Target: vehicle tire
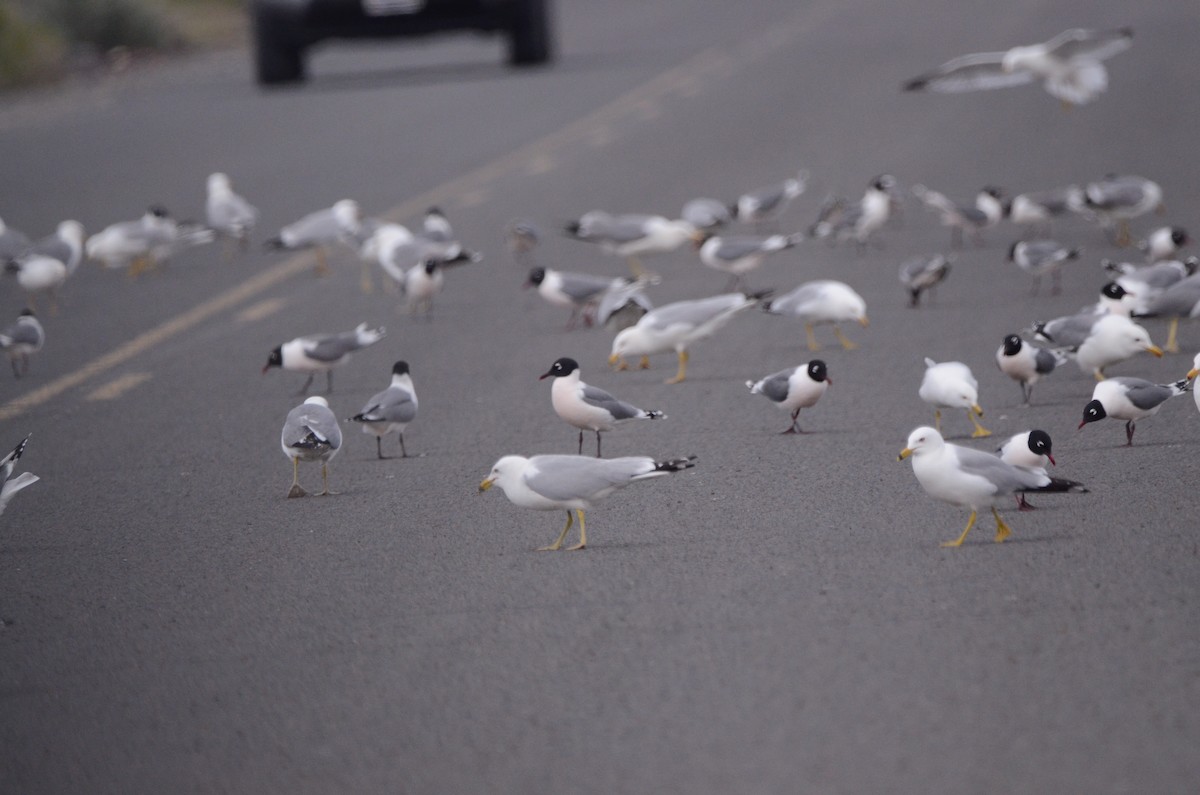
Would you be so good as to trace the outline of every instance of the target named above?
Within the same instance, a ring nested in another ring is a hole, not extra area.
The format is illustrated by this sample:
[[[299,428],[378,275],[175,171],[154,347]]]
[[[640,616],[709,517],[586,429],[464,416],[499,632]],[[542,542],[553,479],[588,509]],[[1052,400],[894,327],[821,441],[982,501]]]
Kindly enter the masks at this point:
[[[514,66],[528,66],[542,64],[552,60],[551,28],[549,4],[548,0],[520,0],[513,7],[509,35],[508,62]]]
[[[253,10],[253,37],[256,79],[260,85],[272,85],[303,81],[306,76],[303,48],[288,35],[289,21],[281,15],[257,4]]]

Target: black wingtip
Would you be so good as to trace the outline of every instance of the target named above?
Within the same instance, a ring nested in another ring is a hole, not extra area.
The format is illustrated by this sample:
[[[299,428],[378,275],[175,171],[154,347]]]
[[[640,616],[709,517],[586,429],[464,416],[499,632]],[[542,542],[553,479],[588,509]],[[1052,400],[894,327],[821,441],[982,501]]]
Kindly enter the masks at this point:
[[[923,78],[916,78],[905,82],[902,86],[902,90],[906,92],[923,90],[927,85],[927,80]]]
[[[656,462],[654,471],[671,472],[675,472],[694,467],[698,456],[692,455],[685,458],[667,460]]]

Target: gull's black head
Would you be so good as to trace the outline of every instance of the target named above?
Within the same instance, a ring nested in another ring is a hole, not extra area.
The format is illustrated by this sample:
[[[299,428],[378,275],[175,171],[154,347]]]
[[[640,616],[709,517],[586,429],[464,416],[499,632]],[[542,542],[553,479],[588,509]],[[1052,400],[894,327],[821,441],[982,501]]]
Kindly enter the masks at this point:
[[[1101,288],[1101,296],[1114,300],[1119,300],[1127,295],[1127,291],[1116,282],[1108,282]]]
[[[831,382],[828,377],[827,366],[823,360],[815,359],[808,363],[807,370],[808,376],[815,382]]]
[[[1003,194],[1003,190],[994,186],[984,186],[981,190],[981,192],[992,197],[993,198],[998,200],[1002,198]]]
[[[392,370],[392,375],[404,375],[410,373],[408,362],[401,360],[394,363]]]
[[[896,181],[894,177],[888,174],[881,174],[874,178],[871,183],[871,187],[877,190],[885,192],[891,192],[896,186]]]
[[[432,276],[438,267],[438,262],[435,260],[426,260],[423,266],[423,269],[427,275]]]
[[[1107,417],[1106,411],[1102,403],[1098,400],[1092,400],[1084,407],[1083,418],[1078,428],[1080,428],[1089,423],[1101,420]]]
[[[1190,242],[1190,239],[1187,233],[1184,229],[1177,227],[1172,227],[1170,233],[1171,240],[1175,246],[1183,246]]]
[[[1013,356],[1020,352],[1022,348],[1023,342],[1020,336],[1016,334],[1008,334],[1003,341],[1003,352],[1005,356]]]
[[[267,362],[261,371],[265,374],[270,367],[282,367],[282,346],[279,346],[270,352]]]
[[[526,286],[537,286],[541,284],[545,277],[545,268],[537,267],[531,270],[529,274]]]
[[[25,308],[19,313],[19,317],[36,317],[35,312],[29,308]]]
[[[1051,454],[1052,444],[1051,439],[1048,433],[1042,430],[1031,430],[1028,435],[1027,444],[1030,451],[1036,455],[1044,455],[1050,460],[1051,464],[1056,464]]]
[[[169,211],[162,205],[153,205],[148,208],[148,213],[158,218],[169,218]]]
[[[548,371],[539,377],[539,381],[549,377],[562,377],[567,376],[571,373],[579,370],[579,365],[574,359],[567,357],[561,357],[553,363]]]
[[[433,216],[440,216],[444,217],[443,211],[437,206],[430,206],[426,211],[426,215]]]

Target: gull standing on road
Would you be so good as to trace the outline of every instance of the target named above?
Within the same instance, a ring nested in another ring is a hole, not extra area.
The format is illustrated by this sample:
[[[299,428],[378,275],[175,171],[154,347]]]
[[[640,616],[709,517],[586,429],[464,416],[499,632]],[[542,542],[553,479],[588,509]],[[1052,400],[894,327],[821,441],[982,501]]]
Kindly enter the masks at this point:
[[[726,285],[726,290],[733,290],[742,283],[745,275],[751,271],[760,267],[767,256],[793,247],[804,239],[799,234],[787,235],[780,234],[767,236],[710,236],[699,245],[699,256],[702,262],[709,267],[730,275],[730,282]]]
[[[1056,465],[1052,452],[1052,441],[1048,433],[1039,429],[1014,434],[996,451],[1002,460],[1015,466],[1045,472],[1047,464]],[[1019,511],[1035,510],[1034,506],[1027,501],[1023,493],[1017,492],[1016,497]]]
[[[1081,206],[1083,202],[1082,189],[1075,185],[1065,187],[1019,194],[1013,197],[1007,206],[1007,217],[1012,223],[1038,231],[1042,234],[1049,234],[1051,221],[1055,218],[1063,216]]]
[[[8,262],[6,269],[16,273],[18,284],[30,294],[32,304],[33,294],[44,292],[48,294],[51,310],[57,309],[57,292],[69,276],[74,273],[83,257],[85,236],[83,226],[73,219],[59,222],[55,233],[26,248],[23,253]]]
[[[326,248],[336,243],[349,244],[359,233],[362,221],[359,205],[355,200],[344,199],[335,203],[332,207],[315,211],[282,228],[278,234],[264,243],[267,249],[292,251],[304,249],[313,249],[317,260],[316,272],[321,275],[329,273]]]
[[[1136,248],[1144,253],[1148,263],[1154,263],[1176,259],[1183,248],[1191,243],[1191,239],[1186,231],[1179,227],[1162,227],[1151,232],[1146,238],[1136,244]]]
[[[206,218],[208,226],[224,238],[235,241],[243,252],[248,248],[251,235],[258,219],[259,211],[243,197],[234,191],[229,177],[220,171],[208,175],[206,189]]]
[[[757,226],[779,218],[791,202],[805,191],[809,174],[802,170],[794,177],[749,191],[741,195],[730,208],[731,214],[739,221]]]
[[[1069,353],[1083,372],[1092,373],[1097,380],[1103,380],[1105,367],[1124,361],[1140,352],[1147,352],[1157,357],[1164,355],[1162,349],[1152,343],[1148,331],[1125,316],[1111,313],[1083,313],[1046,322],[1035,322],[1033,327],[1037,338]]]
[[[942,254],[938,255],[914,257],[904,261],[899,268],[899,278],[901,283],[910,294],[910,307],[916,308],[919,304],[921,293],[931,291],[947,277],[951,267],[951,260]]]
[[[847,284],[832,280],[815,280],[801,285],[789,292],[765,303],[764,310],[770,314],[793,316],[804,322],[809,351],[818,351],[821,347],[815,337],[814,326],[820,324],[831,324],[835,335],[844,349],[851,350],[859,347],[844,335],[840,327],[841,322],[855,321],[865,328],[869,325],[864,299]]]
[[[1030,405],[1032,388],[1041,376],[1048,375],[1068,359],[1065,355],[1056,351],[1038,348],[1026,342],[1018,334],[1010,334],[1003,339],[1003,343],[996,353],[996,359],[999,369],[1006,375],[1018,382],[1021,388],[1024,406]]]
[[[534,287],[542,298],[553,305],[571,309],[572,313],[565,328],[569,330],[573,328],[578,317],[582,316],[586,325],[591,325],[591,314],[600,298],[606,291],[626,283],[624,280],[579,273],[564,272],[535,266],[530,272],[524,287]]]
[[[1157,384],[1140,378],[1124,377],[1113,377],[1095,385],[1091,401],[1084,407],[1083,418],[1078,427],[1082,429],[1085,425],[1108,417],[1119,420],[1126,420],[1127,446],[1131,446],[1137,420],[1155,414],[1168,399],[1185,393],[1191,389],[1192,384],[1186,378],[1171,384]]]
[[[627,356],[646,356],[675,350],[678,358],[678,373],[665,383],[672,384],[685,380],[689,356],[688,349],[693,342],[709,337],[726,324],[736,314],[757,304],[758,298],[740,293],[729,293],[709,298],[676,302],[665,305],[647,313],[633,326],[620,331],[614,340],[609,361],[611,366]],[[643,358],[643,367],[649,363]]]
[[[286,418],[281,435],[281,446],[284,454],[292,460],[294,473],[293,481],[287,496],[293,498],[306,496],[307,492],[298,483],[298,463],[321,460],[323,491],[317,496],[325,496],[333,494],[328,488],[327,475],[328,462],[334,458],[340,449],[342,441],[342,433],[339,425],[325,398],[318,396],[312,396],[290,411]]]
[[[39,477],[29,472],[24,472],[13,479],[12,473],[29,440],[30,436],[26,436],[19,444],[0,461],[0,515],[4,512],[8,503],[16,493],[38,481]]]
[[[1051,295],[1058,295],[1061,291],[1061,268],[1067,261],[1078,259],[1083,249],[1067,247],[1053,240],[1031,240],[1015,242],[1010,248],[1008,259],[1024,271],[1033,276],[1033,287],[1032,294],[1037,294],[1042,276],[1050,273],[1052,277]]]
[[[963,408],[974,427],[972,438],[986,437],[992,434],[977,421],[976,416],[983,417],[983,411],[978,402],[978,383],[968,366],[961,362],[953,361],[938,363],[928,357],[924,360],[926,368],[918,394],[921,399],[935,408],[935,425],[940,433],[940,408]]]
[[[983,244],[982,231],[996,225],[1005,216],[999,188],[985,187],[976,195],[974,203],[970,205],[956,203],[943,194],[918,184],[913,186],[911,191],[928,209],[939,214],[942,225],[951,228],[951,243],[954,248],[961,248],[964,233],[969,231],[978,246]]]
[[[1165,350],[1172,353],[1178,352],[1177,332],[1180,319],[1192,319],[1200,316],[1200,274],[1195,274],[1176,282],[1164,290],[1155,298],[1133,312],[1134,317],[1143,318],[1170,317],[1170,324]]]
[[[261,371],[265,374],[270,367],[309,373],[308,377],[298,394],[304,394],[312,382],[316,373],[323,371],[327,373],[327,392],[332,392],[332,368],[347,362],[353,352],[374,344],[384,337],[385,331],[383,327],[368,329],[365,321],[351,331],[334,334],[322,334],[296,338],[280,345],[273,350]]]
[[[1114,226],[1118,229],[1113,241],[1119,246],[1126,246],[1132,241],[1128,221],[1154,210],[1163,210],[1162,188],[1154,181],[1135,175],[1108,175],[1101,179],[1088,184],[1083,191],[1083,206],[1077,209],[1082,213],[1092,215],[1109,232]]]
[[[0,334],[0,347],[8,356],[15,377],[20,377],[28,373],[30,364],[30,355],[41,351],[45,341],[45,331],[32,310],[24,309],[15,322]]]
[[[357,415],[351,417],[350,421],[362,423],[364,433],[375,434],[377,443],[377,457],[381,460],[387,458],[382,454],[381,437],[393,432],[397,432],[403,458],[407,456],[404,440],[404,430],[415,418],[419,406],[408,364],[404,361],[398,361],[393,365],[390,386],[371,397]]]
[[[903,87],[906,91],[927,90],[944,93],[958,93],[1015,86],[1041,80],[1045,90],[1066,106],[1087,104],[1107,89],[1108,75],[1102,61],[1131,47],[1133,32],[1129,27],[1117,30],[1070,29],[1044,43],[1014,47],[1006,51],[969,54],[952,59],[935,69],[906,82]]]
[[[597,244],[607,253],[626,258],[631,271],[636,278],[646,273],[638,258],[644,254],[667,253],[676,250],[686,242],[699,240],[699,232],[693,225],[683,220],[673,220],[662,216],[639,214],[614,215],[603,211],[590,211],[564,226],[566,234],[574,239]]]
[[[780,371],[765,377],[756,382],[747,381],[746,385],[752,394],[762,394],[784,411],[790,411],[791,423],[781,434],[804,433],[797,423],[801,409],[814,406],[824,394],[831,383],[825,362],[817,358],[807,363]]]
[[[540,547],[538,551],[558,551],[573,523],[572,509],[577,513],[581,540],[567,550],[586,549],[585,510],[590,510],[595,502],[619,489],[638,481],[659,477],[694,467],[695,457],[657,461],[648,457],[625,457],[605,459],[565,455],[540,455],[529,458],[510,454],[499,459],[479,487],[480,493],[498,484],[512,504],[536,510],[566,510],[567,522],[562,532],[551,546]]]
[[[957,539],[941,543],[943,547],[960,547],[976,520],[978,511],[983,508],[991,508],[997,527],[995,542],[1003,542],[1012,532],[1000,516],[996,508],[1011,495],[1026,492],[1088,492],[1081,483],[1051,477],[1044,472],[1012,465],[991,454],[945,442],[939,431],[925,426],[912,431],[897,460],[901,461],[911,456],[913,472],[924,490],[933,498],[972,509],[966,527]]]
[[[810,230],[810,236],[830,240],[834,242],[854,241],[859,251],[863,250],[873,234],[885,225],[892,215],[893,205],[897,200],[895,178],[888,174],[882,174],[872,179],[860,200],[852,203],[842,200],[835,200],[827,204],[827,210]]]
[[[114,223],[88,238],[86,242],[86,253],[89,259],[100,261],[107,267],[112,269],[128,267],[129,276],[136,276],[145,270],[154,268],[169,258],[175,249],[179,234],[178,225],[165,208],[157,205],[151,207],[137,220]]]
[[[586,429],[596,434],[596,458],[601,457],[601,431],[611,431],[617,424],[636,419],[665,419],[666,415],[662,411],[644,410],[616,398],[609,393],[582,381],[579,365],[574,359],[563,357],[555,361],[546,373],[542,374],[538,379],[554,378],[551,390],[552,407],[557,415],[569,424],[579,429],[578,453],[582,454],[583,434]]]

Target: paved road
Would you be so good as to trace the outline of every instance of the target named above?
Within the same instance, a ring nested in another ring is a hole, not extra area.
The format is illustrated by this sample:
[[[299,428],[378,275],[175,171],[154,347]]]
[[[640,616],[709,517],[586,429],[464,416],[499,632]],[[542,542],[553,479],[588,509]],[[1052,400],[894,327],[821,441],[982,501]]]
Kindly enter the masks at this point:
[[[802,420],[810,436],[778,437],[784,415],[745,393],[743,381],[809,358],[797,325],[749,315],[694,351],[688,383],[666,387],[667,357],[648,372],[606,373],[608,334],[562,330],[564,315],[517,289],[524,273],[504,255],[499,229],[516,215],[546,227],[593,207],[672,213],[693,195],[728,196],[806,166],[818,181],[785,220],[806,226],[825,192],[853,194],[880,171],[966,197],[985,183],[1032,190],[1124,170],[1157,178],[1167,195],[1167,221],[1200,227],[1193,68],[1186,61],[1195,9],[1183,2],[1145,6],[969,2],[739,5],[674,2],[560,3],[563,59],[552,71],[514,74],[497,67],[500,45],[467,40],[410,48],[329,49],[318,57],[310,86],[261,95],[241,55],[211,57],[0,108],[0,212],[8,223],[39,235],[67,214],[96,229],[159,200],[180,214],[199,213],[204,175],[221,168],[263,208],[267,229],[347,195],[407,223],[437,202],[487,261],[453,273],[430,319],[398,315],[393,297],[359,292],[357,265],[346,257],[330,279],[312,278],[307,261],[258,254],[225,264],[214,250],[189,253],[162,275],[134,282],[92,267],[77,275],[27,380],[0,379],[4,437],[35,433],[24,462],[44,478],[10,505],[0,537],[0,778],[7,792],[1183,792],[1200,777],[1200,634],[1195,616],[1200,563],[1193,512],[1200,425],[1189,397],[1142,424],[1132,450],[1114,421],[1074,431],[1092,382],[1070,367],[1038,386],[1030,410],[991,362],[1003,334],[1091,301],[1102,280],[1097,259],[1122,254],[1082,222],[1055,231],[1088,249],[1059,296],[1038,295],[1003,257],[1014,230],[994,229],[983,248],[966,248],[934,304],[910,311],[894,276],[902,258],[946,247],[948,234],[916,205],[866,254],[809,243],[766,266],[752,285],[786,288],[812,277],[844,278],[867,298],[872,326],[848,331],[863,347],[824,351],[835,386]],[[962,529],[964,511],[927,500],[896,455],[910,429],[931,419],[916,395],[922,356],[968,361],[979,377],[987,424],[1000,435],[1040,425],[1054,436],[1060,472],[1093,488],[1011,517],[1014,539],[994,546],[985,521],[961,550],[937,547]],[[570,451],[575,433],[553,419],[539,374],[562,354],[582,361],[585,377],[671,418],[608,436],[607,454],[699,455],[697,470],[627,491],[590,514],[588,551],[534,554],[559,528],[557,515],[528,513],[474,487],[501,453]],[[346,417],[383,384],[395,358],[411,361],[422,413],[407,435],[412,460],[376,462],[372,441],[351,429],[331,475],[337,498],[283,500],[290,474],[276,439],[301,378],[258,371],[271,347],[300,333],[348,328],[363,320],[388,325],[388,338],[338,372],[332,406]],[[899,81],[956,54],[1035,40],[1075,25],[1135,25],[1136,47],[1114,60],[1111,91],[1097,104],[1066,113],[1037,88],[955,97],[901,95]],[[715,293],[725,281],[683,252],[659,260],[658,302]],[[617,275],[624,266],[570,240],[547,241],[546,264]],[[1184,355],[1129,361],[1112,372],[1174,381],[1191,365]],[[22,301],[10,285],[0,297],[0,317],[14,316]],[[1200,348],[1200,331],[1187,327],[1184,350]]]

